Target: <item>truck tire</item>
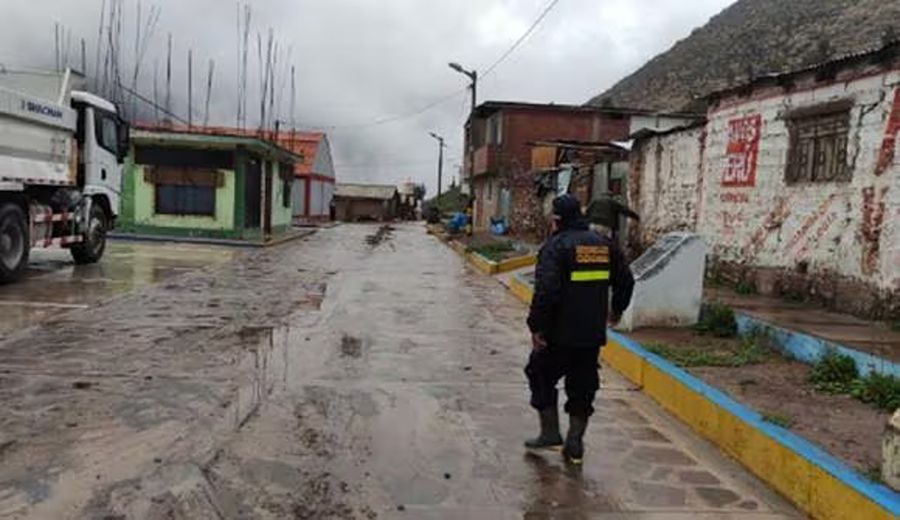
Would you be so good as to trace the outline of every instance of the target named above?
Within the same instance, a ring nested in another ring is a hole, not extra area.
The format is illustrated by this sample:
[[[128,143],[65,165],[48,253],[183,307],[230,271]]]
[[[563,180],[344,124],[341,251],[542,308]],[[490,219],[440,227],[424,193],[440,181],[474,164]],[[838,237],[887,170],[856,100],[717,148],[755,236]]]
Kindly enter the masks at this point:
[[[11,203],[0,204],[0,283],[7,283],[13,281],[22,275],[27,265],[31,246],[30,242],[28,222],[25,214],[19,205]]]
[[[88,228],[84,235],[84,239],[82,243],[73,244],[70,248],[70,252],[74,262],[78,265],[92,264],[98,262],[104,254],[109,221],[106,213],[102,206],[95,203],[91,207],[88,223]]]

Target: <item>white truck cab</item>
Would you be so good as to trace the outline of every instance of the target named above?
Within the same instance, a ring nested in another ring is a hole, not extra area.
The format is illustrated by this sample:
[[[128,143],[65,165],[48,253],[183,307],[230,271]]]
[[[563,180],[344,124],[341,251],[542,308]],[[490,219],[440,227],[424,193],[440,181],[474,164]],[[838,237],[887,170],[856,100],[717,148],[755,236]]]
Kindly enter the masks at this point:
[[[128,152],[128,126],[118,117],[116,107],[108,101],[90,93],[81,91],[72,91],[72,106],[76,109],[78,116],[78,130],[76,134],[80,150],[79,165],[84,170],[83,193],[90,196],[100,195],[109,202],[111,218],[118,217],[119,200],[122,189],[122,165]]]
[[[98,262],[104,253],[107,232],[113,228],[118,212],[122,183],[123,164],[128,152],[129,129],[112,103],[88,92],[73,90],[73,86],[83,81],[82,77],[68,69],[64,74],[0,70],[0,283],[11,281],[21,275],[27,265],[30,248],[56,246],[68,248],[77,264]]]

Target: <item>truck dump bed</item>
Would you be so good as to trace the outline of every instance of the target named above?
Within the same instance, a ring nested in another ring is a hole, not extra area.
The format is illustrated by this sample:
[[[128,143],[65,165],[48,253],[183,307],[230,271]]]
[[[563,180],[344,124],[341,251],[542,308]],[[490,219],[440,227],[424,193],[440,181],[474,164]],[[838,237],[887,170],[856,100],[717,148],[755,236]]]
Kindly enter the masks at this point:
[[[76,185],[77,162],[75,136],[77,120],[77,113],[70,105],[72,82],[78,78],[69,70],[62,74],[34,72],[11,71],[0,69],[0,185]]]

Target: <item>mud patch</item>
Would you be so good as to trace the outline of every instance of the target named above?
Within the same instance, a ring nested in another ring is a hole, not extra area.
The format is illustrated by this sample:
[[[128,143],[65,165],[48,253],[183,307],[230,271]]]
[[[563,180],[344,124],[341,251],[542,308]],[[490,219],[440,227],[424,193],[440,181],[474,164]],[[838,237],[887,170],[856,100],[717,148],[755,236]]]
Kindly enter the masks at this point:
[[[346,482],[337,480],[329,473],[325,472],[310,477],[299,489],[300,496],[294,503],[291,509],[292,517],[297,520],[330,519],[338,520],[363,518],[372,519],[377,518],[377,514],[366,506],[357,511],[349,504],[347,499],[351,492],[351,488]]]
[[[345,334],[344,333],[341,340],[340,347],[341,357],[358,358],[362,357],[362,341],[358,338]]]
[[[373,247],[375,247],[384,242],[391,239],[393,235],[392,234],[395,228],[389,225],[381,225],[375,234],[367,235],[365,239],[367,244]]]

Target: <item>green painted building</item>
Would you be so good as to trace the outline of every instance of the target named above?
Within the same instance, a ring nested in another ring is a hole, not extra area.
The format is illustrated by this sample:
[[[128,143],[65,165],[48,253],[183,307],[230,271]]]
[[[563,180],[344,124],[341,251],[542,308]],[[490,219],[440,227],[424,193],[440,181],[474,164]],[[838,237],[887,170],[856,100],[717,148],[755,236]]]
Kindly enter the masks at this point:
[[[279,237],[290,229],[292,216],[291,199],[294,166],[299,157],[269,141],[249,136],[157,130],[135,130],[131,135],[132,150],[124,173],[121,209],[117,230],[127,234],[228,239],[262,243]]]

